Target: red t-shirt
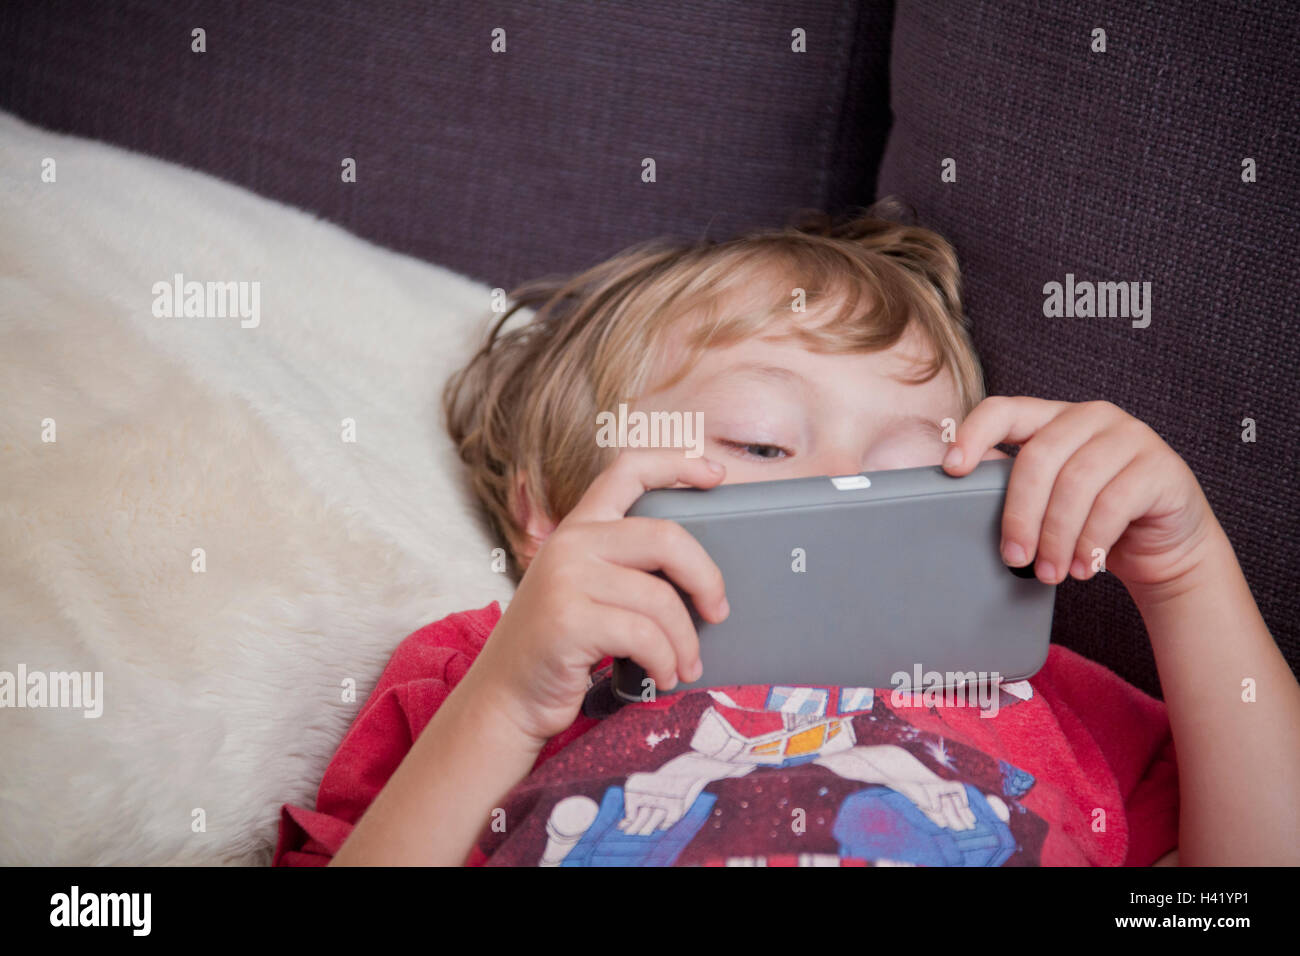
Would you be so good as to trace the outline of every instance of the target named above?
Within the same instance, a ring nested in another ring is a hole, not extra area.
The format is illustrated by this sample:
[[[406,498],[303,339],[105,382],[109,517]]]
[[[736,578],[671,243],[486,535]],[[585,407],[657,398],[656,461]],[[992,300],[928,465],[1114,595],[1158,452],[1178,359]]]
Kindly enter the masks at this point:
[[[753,686],[693,690],[623,707],[602,720],[582,715],[542,750],[530,774],[513,788],[480,835],[467,865],[1149,865],[1177,846],[1178,798],[1175,752],[1164,705],[1105,668],[1055,644],[1035,677],[998,688],[996,702],[950,702],[868,688]],[[478,654],[501,615],[496,601],[485,608],[449,615],[403,640],[324,773],[315,810],[284,804],[274,865],[324,865],[332,857]],[[608,658],[592,676],[596,684],[608,676]]]

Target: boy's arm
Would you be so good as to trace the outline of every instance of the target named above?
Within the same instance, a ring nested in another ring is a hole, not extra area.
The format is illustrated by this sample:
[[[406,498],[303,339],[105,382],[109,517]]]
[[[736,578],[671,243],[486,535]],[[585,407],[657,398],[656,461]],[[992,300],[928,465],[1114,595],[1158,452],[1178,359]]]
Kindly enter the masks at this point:
[[[1032,565],[1039,580],[1055,586],[1068,575],[1084,581],[1104,569],[1123,581],[1144,619],[1157,663],[1177,755],[1180,798],[1179,862],[1185,865],[1300,864],[1300,687],[1265,626],[1229,542],[1188,465],[1150,428],[1109,402],[1066,403],[1025,397],[993,397],[984,399],[960,425],[943,467],[956,477],[967,473],[1001,441],[1022,446],[1009,479],[1002,519],[1002,554],[1012,568]]]
[[[481,675],[472,666],[427,724],[386,785],[370,805],[332,861],[330,865],[462,865],[475,840],[510,789],[531,770],[542,747],[505,718],[494,694],[480,682]]]
[[[341,864],[462,864],[497,806],[534,765],[545,744],[574,725],[589,685],[592,666],[611,656],[628,656],[641,664],[660,687],[699,678],[699,643],[689,612],[673,587],[686,591],[707,619],[717,622],[729,614],[721,572],[696,539],[672,521],[625,516],[628,509],[645,490],[677,484],[711,488],[725,477],[725,468],[704,458],[685,458],[679,449],[647,449],[630,455],[624,450],[592,483],[580,501],[550,532],[530,563],[512,601],[465,675],[443,702],[332,860]],[[651,570],[662,570],[669,580],[652,577]]]
[[[1178,757],[1180,804],[1178,863],[1185,865],[1295,865],[1300,862],[1300,687],[1263,621],[1227,537],[1215,521],[1204,559],[1181,579],[1151,591],[1130,587],[1151,640]],[[1249,702],[1243,683],[1253,681],[1254,699]]]

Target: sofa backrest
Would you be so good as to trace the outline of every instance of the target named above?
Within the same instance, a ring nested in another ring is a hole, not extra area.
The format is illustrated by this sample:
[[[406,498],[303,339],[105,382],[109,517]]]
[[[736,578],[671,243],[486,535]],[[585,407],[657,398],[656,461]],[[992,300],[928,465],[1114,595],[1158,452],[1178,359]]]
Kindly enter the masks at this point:
[[[0,106],[41,125],[126,146],[201,169],[327,218],[362,236],[504,288],[545,273],[577,271],[652,235],[726,236],[746,227],[782,224],[796,208],[844,209],[898,194],[955,243],[964,265],[967,301],[992,391],[1074,399],[1107,398],[1150,423],[1191,463],[1235,545],[1267,621],[1294,666],[1300,663],[1296,379],[1296,266],[1300,257],[1297,16],[1285,3],[1271,9],[1192,0],[1168,6],[1108,6],[1096,14],[1020,0],[955,4],[798,0],[788,4],[551,4],[255,0],[104,3],[36,0],[7,4],[0,14]],[[1117,581],[1062,586],[1053,637],[1157,694],[1156,669],[1138,617]],[[1151,282],[1151,325],[1135,329],[1127,318],[1046,318],[1042,287],[1069,274],[1081,280]],[[1092,52],[1094,28],[1106,30],[1106,53]],[[1241,181],[1245,158],[1256,161],[1256,182]],[[956,182],[942,181],[943,160],[955,160]],[[1241,441],[1246,418],[1255,421],[1256,442]],[[345,160],[355,160],[356,182],[343,181]],[[204,53],[194,52],[194,29],[203,29]]]
[[[1108,399],[1152,426],[1191,466],[1235,548],[1263,615],[1294,669],[1300,664],[1300,413],[1300,342],[1297,338],[1300,280],[1300,7],[1290,3],[1241,5],[1200,0],[1169,4],[1115,4],[1089,14],[1020,0],[898,4],[891,55],[892,130],[879,176],[879,191],[906,196],[923,220],[953,240],[963,264],[966,303],[992,392],[1070,400]],[[1154,693],[1159,689],[1153,657],[1136,610],[1119,581],[1103,576],[1092,583],[1065,582],[1058,595],[1055,638]],[[1075,281],[1150,283],[1149,326],[1143,317],[1047,317],[1044,286]],[[1094,29],[1105,30],[1106,52],[1094,52]],[[941,170],[954,159],[957,181],[945,183]],[[1243,180],[1247,159],[1253,161],[1255,181]]]
[[[585,268],[635,242],[662,234],[726,237],[736,230],[782,222],[791,206],[823,208],[869,202],[888,124],[887,83],[890,4],[808,0],[786,5],[580,2],[525,4],[495,0],[398,0],[362,4],[344,0],[138,0],[119,3],[19,0],[0,11],[0,106],[38,125],[103,140],[186,164],[320,215],[366,238],[504,288],[541,274]],[[344,160],[356,160],[356,182],[343,182]],[[204,29],[205,53],[193,52],[193,29]],[[797,29],[806,35],[806,52],[793,52]],[[654,160],[654,182],[643,181],[648,160]]]

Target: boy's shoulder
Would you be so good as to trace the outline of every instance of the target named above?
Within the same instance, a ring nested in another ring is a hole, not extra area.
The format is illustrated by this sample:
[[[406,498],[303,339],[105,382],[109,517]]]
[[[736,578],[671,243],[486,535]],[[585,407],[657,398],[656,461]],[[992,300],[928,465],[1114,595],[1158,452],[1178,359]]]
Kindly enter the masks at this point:
[[[494,600],[484,607],[455,612],[425,625],[412,633],[400,643],[395,653],[417,653],[421,648],[451,647],[477,653],[483,646],[502,614],[499,602]]]
[[[1019,686],[1031,685],[1034,692],[1050,700],[1064,704],[1077,712],[1088,713],[1120,704],[1123,709],[1140,711],[1142,716],[1163,715],[1164,703],[1129,683],[1108,667],[1060,644],[1052,643],[1044,666],[1026,681],[1017,682]],[[503,614],[500,604],[495,600],[482,607],[456,612],[422,626],[404,639],[394,651],[388,669],[398,671],[409,680],[430,675],[430,667],[445,662],[448,653],[464,655],[472,661],[482,649]],[[608,665],[610,658],[601,663]]]
[[[1045,666],[1029,680],[1038,691],[1050,699],[1061,702],[1077,712],[1089,713],[1100,709],[1112,712],[1119,707],[1118,718],[1133,715],[1163,717],[1165,710],[1164,702],[1127,681],[1108,667],[1062,645],[1052,643]]]
[[[1077,748],[1085,739],[1106,763],[1119,763],[1119,776],[1140,775],[1142,765],[1170,736],[1165,704],[1128,682],[1106,666],[1064,646],[1053,643],[1043,667],[1029,679],[1004,686],[999,694],[1001,709],[1032,702],[1027,716],[1045,706],[1053,716],[1049,718]],[[453,688],[473,663],[503,614],[498,601],[492,601],[486,606],[453,613],[420,628],[399,643],[375,690],[376,697],[394,686],[435,679]],[[643,709],[671,708],[672,694],[655,704],[642,705]],[[597,678],[607,674],[612,660],[606,658],[594,671]]]
[[[1171,728],[1165,703],[1125,680],[1108,667],[1064,646],[1053,644],[1046,664],[1031,680],[1051,708],[1056,722],[1072,741],[1077,755],[1082,748],[1081,741],[1085,734],[1115,776],[1125,794],[1152,770],[1153,763],[1164,762],[1173,765],[1176,759]]]
[[[423,626],[403,639],[393,652],[376,689],[376,696],[392,686],[430,678],[441,678],[453,685],[478,655],[502,614],[499,603],[495,600],[484,607],[455,612]]]

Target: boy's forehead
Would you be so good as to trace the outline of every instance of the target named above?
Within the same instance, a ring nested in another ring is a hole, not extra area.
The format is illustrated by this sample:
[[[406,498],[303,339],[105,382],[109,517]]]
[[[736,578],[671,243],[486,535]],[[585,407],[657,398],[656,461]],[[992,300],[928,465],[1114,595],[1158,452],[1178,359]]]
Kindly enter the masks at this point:
[[[738,374],[778,381],[793,381],[796,377],[814,385],[821,381],[831,382],[836,377],[875,375],[893,378],[913,375],[930,360],[932,354],[920,334],[909,329],[893,347],[873,352],[833,352],[814,350],[788,330],[769,330],[763,334],[732,346],[706,350],[694,374],[709,378],[727,374]]]
[[[933,361],[935,354],[934,346],[915,325],[908,324],[895,344],[877,352],[829,352],[816,350],[798,336],[801,328],[815,328],[834,313],[824,307],[818,310],[826,314],[809,318],[808,314],[784,314],[778,312],[768,315],[752,335],[740,341],[733,341],[703,349],[688,376],[715,374],[727,367],[757,364],[754,355],[761,354],[769,357],[765,365],[813,365],[826,358],[871,355],[870,365],[888,368],[888,374],[911,375],[918,368]],[[654,350],[658,375],[651,375],[652,380],[661,380],[672,375],[692,358],[691,341],[712,321],[699,309],[683,314],[660,335]],[[715,315],[724,322],[731,316],[721,308]]]
[[[922,335],[910,327],[892,348],[876,352],[815,352],[793,335],[793,325],[786,321],[785,326],[765,329],[764,333],[733,344],[707,349],[672,389],[679,394],[755,385],[776,387],[788,392],[813,396],[819,393],[846,397],[886,392],[947,410],[957,399],[956,383],[947,369],[926,383],[916,384],[908,382],[931,358],[933,353]],[[663,351],[659,365],[662,374],[653,381],[666,382],[689,358],[683,336],[677,336],[673,345]]]

